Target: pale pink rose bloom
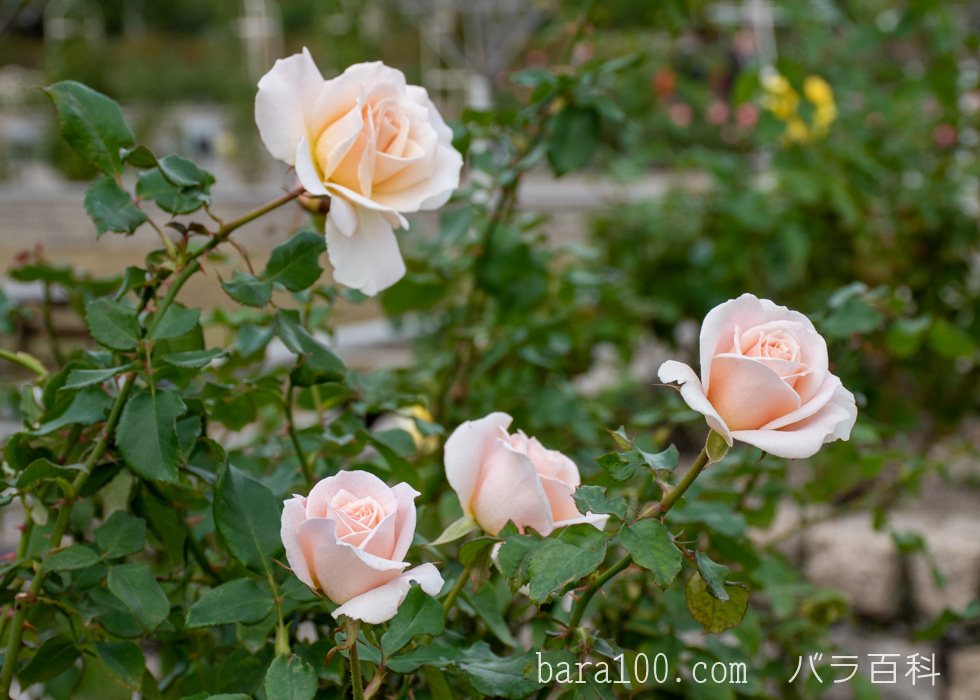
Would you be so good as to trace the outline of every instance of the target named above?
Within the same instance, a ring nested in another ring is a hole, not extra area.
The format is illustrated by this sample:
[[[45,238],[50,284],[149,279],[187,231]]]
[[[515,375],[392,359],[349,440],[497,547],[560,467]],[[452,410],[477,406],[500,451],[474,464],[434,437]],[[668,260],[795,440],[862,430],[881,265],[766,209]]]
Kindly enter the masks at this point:
[[[686,404],[706,417],[709,426],[724,437],[728,445],[738,440],[784,458],[804,458],[814,455],[823,444],[839,439],[847,440],[856,419],[857,411],[854,397],[829,370],[826,342],[804,315],[750,294],[745,294],[711,309],[704,320],[700,334],[701,378],[686,364],[668,360],[659,369],[659,378],[666,383],[677,382]]]
[[[408,593],[411,581],[417,581],[426,593],[437,595],[443,586],[443,578],[430,562],[405,572],[410,563],[402,561],[412,542],[416,525],[415,498],[420,494],[404,482],[390,488],[377,477],[365,471],[344,471],[319,481],[305,498],[297,495],[286,501],[281,522],[281,536],[289,565],[296,576],[310,588],[340,605],[333,613],[334,617],[345,616],[372,624],[383,622],[392,618]]]
[[[442,207],[459,184],[462,156],[452,146],[452,130],[446,125],[423,87],[407,85],[404,74],[379,62],[355,64],[335,79],[324,80],[306,48],[303,52],[278,61],[259,82],[254,115],[263,142],[273,156],[294,166],[300,183],[312,196],[332,196],[326,227],[327,250],[338,282],[371,295],[396,283],[406,272],[393,229],[408,226],[403,214]]]
[[[445,464],[447,479],[459,498],[465,515],[472,516],[486,532],[496,535],[510,519],[522,531],[528,526],[545,536],[557,529],[570,524],[590,523],[602,529],[609,515],[580,514],[571,495],[581,482],[578,468],[571,459],[557,451],[544,448],[538,440],[521,432],[512,435],[506,431],[513,419],[507,413],[495,412],[483,418],[461,424],[445,442]]]

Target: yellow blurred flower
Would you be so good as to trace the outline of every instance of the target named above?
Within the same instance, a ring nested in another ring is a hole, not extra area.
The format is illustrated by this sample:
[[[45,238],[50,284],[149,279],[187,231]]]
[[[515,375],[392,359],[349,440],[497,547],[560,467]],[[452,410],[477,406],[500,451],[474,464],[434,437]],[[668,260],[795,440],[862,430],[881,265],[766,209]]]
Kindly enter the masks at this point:
[[[774,72],[763,76],[761,83],[765,93],[760,100],[763,107],[767,109],[777,118],[786,123],[786,128],[782,137],[783,143],[805,143],[826,135],[831,124],[836,120],[837,110],[830,84],[821,77],[813,75],[806,77],[803,84],[803,95],[814,107],[812,122],[809,126],[799,113],[799,95],[784,76]]]

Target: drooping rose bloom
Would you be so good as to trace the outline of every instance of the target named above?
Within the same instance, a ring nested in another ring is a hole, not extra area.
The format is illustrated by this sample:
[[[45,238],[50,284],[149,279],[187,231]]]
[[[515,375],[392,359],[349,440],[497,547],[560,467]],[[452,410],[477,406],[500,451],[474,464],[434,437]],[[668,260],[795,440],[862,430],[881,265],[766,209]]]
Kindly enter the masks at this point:
[[[462,157],[452,146],[452,133],[422,87],[407,85],[404,74],[379,62],[355,64],[335,79],[324,80],[306,48],[300,53],[279,61],[259,82],[254,114],[263,143],[274,157],[294,166],[301,185],[313,196],[332,196],[326,228],[327,249],[337,281],[371,296],[397,282],[406,272],[393,229],[409,225],[402,214],[441,207],[459,184]]]
[[[459,498],[465,515],[472,516],[486,532],[496,535],[510,519],[520,529],[531,527],[544,536],[565,525],[586,522],[602,528],[608,515],[580,514],[571,495],[580,483],[580,475],[574,462],[560,452],[544,448],[536,438],[526,436],[521,430],[512,435],[506,431],[513,419],[507,413],[495,412],[483,418],[461,424],[445,442],[445,464],[447,479]]]
[[[363,471],[345,471],[319,481],[306,497],[296,496],[286,501],[281,522],[281,535],[289,565],[298,578],[310,588],[340,605],[333,613],[334,617],[345,616],[373,624],[386,621],[393,617],[408,593],[411,581],[417,581],[428,594],[435,595],[442,589],[443,578],[430,562],[405,572],[410,563],[402,560],[413,540],[416,524],[415,498],[420,494],[404,482],[391,488],[374,475]]]
[[[849,438],[857,413],[854,396],[842,386],[840,379],[830,372],[826,342],[804,315],[750,294],[745,294],[713,308],[706,316],[700,332],[701,378],[686,364],[671,360],[664,363],[658,373],[662,382],[680,384],[681,395],[689,406],[705,416],[710,427],[723,436],[729,445],[736,439],[778,456],[788,458],[804,458],[814,455],[824,443]]]

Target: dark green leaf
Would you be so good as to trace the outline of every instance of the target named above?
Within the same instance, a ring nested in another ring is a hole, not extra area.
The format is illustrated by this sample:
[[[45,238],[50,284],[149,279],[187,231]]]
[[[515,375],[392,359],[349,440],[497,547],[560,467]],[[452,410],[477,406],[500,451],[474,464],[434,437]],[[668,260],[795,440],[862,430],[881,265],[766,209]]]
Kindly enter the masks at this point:
[[[200,308],[189,309],[173,304],[167,308],[162,317],[149,335],[151,340],[160,340],[180,337],[190,332],[197,325],[200,314]]]
[[[95,646],[98,657],[109,673],[117,682],[134,691],[139,691],[145,669],[145,657],[140,647],[132,642],[124,641],[108,643],[96,641]]]
[[[89,387],[78,392],[64,411],[32,431],[27,431],[29,435],[40,436],[46,435],[70,424],[90,425],[104,420],[106,411],[112,400],[104,391],[97,387]]]
[[[265,676],[265,689],[268,700],[312,700],[316,694],[318,686],[317,674],[312,667],[295,654],[282,654],[272,661]]]
[[[130,555],[142,550],[144,546],[146,533],[146,524],[144,520],[133,516],[123,511],[116,511],[99,527],[95,531],[96,542],[107,558],[116,558]]]
[[[610,514],[622,521],[626,516],[627,510],[626,502],[621,498],[608,499],[605,495],[605,488],[597,485],[584,485],[578,487],[573,494],[573,498],[580,513],[585,514],[589,512],[596,514]]]
[[[553,121],[552,132],[547,142],[547,153],[548,159],[556,176],[560,176],[568,172],[584,166],[589,161],[598,142],[601,119],[594,109],[571,105],[560,111]]]
[[[39,645],[27,663],[18,674],[18,678],[23,689],[37,683],[50,681],[73,666],[80,653],[73,642],[65,635],[58,635],[48,638]]]
[[[689,579],[685,588],[685,596],[687,607],[693,618],[703,625],[706,633],[719,633],[727,629],[738,626],[743,619],[748,606],[749,596],[748,590],[740,584],[727,586],[726,598],[724,601],[709,593],[707,584],[696,571]]]
[[[122,366],[106,369],[72,370],[69,374],[63,389],[77,389],[98,384],[101,384],[119,374],[133,370],[138,366],[134,363],[130,363]]]
[[[444,629],[443,607],[419,586],[413,586],[389,624],[388,629],[382,637],[381,645],[384,656],[389,656],[408,644],[416,634],[439,635]]]
[[[173,353],[162,356],[160,361],[182,368],[200,368],[206,366],[213,360],[225,356],[225,352],[216,348],[206,350],[190,351]]]
[[[100,558],[98,554],[90,548],[83,545],[74,544],[65,549],[50,555],[45,559],[42,567],[43,571],[55,571],[74,570],[87,568],[97,563]]]
[[[181,186],[173,183],[159,166],[138,174],[136,192],[140,198],[153,200],[165,211],[175,214],[186,214],[191,213],[211,202],[209,188],[214,179],[208,174],[206,184],[190,186]]]
[[[98,235],[111,231],[130,234],[139,226],[147,220],[146,214],[136,207],[129,196],[112,177],[104,177],[89,187],[85,194],[84,203],[86,211],[96,226]]]
[[[132,396],[125,405],[116,430],[116,442],[126,462],[139,476],[148,479],[175,482],[177,478],[177,466],[179,458],[179,445],[176,429],[176,419],[186,411],[186,406],[174,391],[158,389],[154,392],[142,390]]]
[[[513,535],[505,539],[497,555],[497,563],[505,577],[512,582],[511,586],[512,590],[516,590],[526,582],[530,555],[543,544],[539,539],[525,535]]]
[[[121,302],[113,301],[107,298],[99,298],[88,304],[86,311],[86,323],[93,338],[103,346],[112,350],[130,350],[137,347],[142,336],[136,310]]]
[[[294,310],[280,310],[276,316],[276,331],[282,341],[289,349],[305,358],[304,367],[317,374],[320,381],[337,381],[343,378],[346,373],[346,368],[341,360],[330,350],[306,330],[300,322],[298,313]]]
[[[632,554],[635,563],[653,573],[655,583],[664,590],[669,586],[681,569],[683,557],[675,545],[669,532],[663,524],[654,519],[643,519],[619,531],[619,543]]]
[[[593,573],[605,557],[607,543],[609,535],[588,524],[569,526],[555,539],[548,540],[538,549],[531,554],[528,571],[530,575],[530,599],[539,606],[553,594],[563,591],[567,585]]]
[[[64,465],[58,465],[47,459],[42,458],[34,461],[20,474],[15,484],[17,488],[27,488],[37,481],[47,479],[62,478],[71,483],[83,468],[82,464]]]
[[[62,134],[71,147],[93,165],[107,175],[121,174],[123,168],[120,158],[120,149],[133,146],[133,136],[123,117],[120,107],[114,100],[75,81],[62,81],[43,89],[55,105]]]
[[[218,625],[239,623],[246,624],[255,623],[267,616],[273,609],[273,600],[269,593],[257,584],[253,579],[241,578],[222,584],[208,592],[190,607],[186,617],[186,627],[190,629]]]
[[[710,593],[724,603],[728,598],[725,588],[725,577],[730,573],[730,569],[726,566],[714,562],[707,555],[702,552],[697,552],[696,559],[698,570]]]
[[[152,570],[148,565],[124,564],[111,569],[108,576],[108,587],[110,592],[122,601],[147,633],[153,632],[168,616],[170,609],[169,601],[155,578]]]
[[[454,664],[463,672],[478,691],[490,697],[523,698],[541,687],[540,684],[525,678],[525,668],[534,663],[537,657],[533,651],[508,657],[501,657],[494,654],[486,643],[478,642],[463,652]]]
[[[271,572],[271,559],[279,554],[282,548],[279,532],[280,524],[280,503],[266,487],[229,464],[223,468],[216,487],[213,506],[215,525],[219,535],[230,553],[245,565],[258,572]]]
[[[299,232],[290,239],[274,248],[262,277],[265,281],[281,284],[290,291],[300,291],[315,283],[323,272],[317,260],[326,248],[324,235],[308,230]]]
[[[271,301],[272,293],[271,282],[262,280],[250,274],[235,270],[231,281],[222,282],[222,289],[235,301],[244,305],[261,308]]]

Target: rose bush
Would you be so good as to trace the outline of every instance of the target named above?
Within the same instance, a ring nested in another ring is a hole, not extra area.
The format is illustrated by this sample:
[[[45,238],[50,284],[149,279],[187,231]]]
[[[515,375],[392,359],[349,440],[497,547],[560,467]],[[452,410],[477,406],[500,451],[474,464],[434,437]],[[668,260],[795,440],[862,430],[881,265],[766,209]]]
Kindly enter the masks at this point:
[[[402,561],[412,542],[416,525],[415,498],[421,495],[404,482],[390,488],[376,476],[364,471],[342,471],[318,482],[306,497],[297,496],[285,501],[281,524],[281,536],[289,565],[300,580],[313,590],[340,605],[333,613],[334,617],[344,616],[374,624],[386,621],[393,617],[409,590],[411,581],[417,581],[429,595],[436,595],[442,587],[443,579],[433,564],[426,563],[405,572],[410,563]]]
[[[445,442],[445,464],[447,480],[458,496],[465,515],[473,517],[486,532],[496,535],[510,520],[521,530],[530,527],[545,536],[558,528],[577,523],[590,523],[601,529],[609,515],[581,514],[571,496],[581,481],[578,469],[573,461],[558,451],[545,448],[536,438],[527,436],[521,430],[512,435],[506,431],[514,419],[506,413],[494,412],[483,418],[461,424]]]
[[[705,317],[700,334],[701,378],[686,364],[671,360],[664,363],[659,370],[659,378],[666,383],[678,383],[683,398],[691,408],[704,415],[710,427],[723,436],[730,447],[736,439],[781,457],[802,459],[816,453],[824,443],[848,438],[857,414],[854,397],[830,371],[826,342],[806,316],[750,294],[743,295],[713,308]]]
[[[462,155],[452,147],[452,133],[422,87],[408,85],[402,72],[378,62],[355,64],[333,80],[324,80],[305,47],[302,53],[278,61],[259,82],[254,115],[263,142],[273,156],[294,166],[299,181],[310,195],[331,197],[326,229],[327,249],[337,281],[371,296],[395,283],[405,274],[405,267],[393,229],[409,226],[403,214],[442,207],[459,184]]]

